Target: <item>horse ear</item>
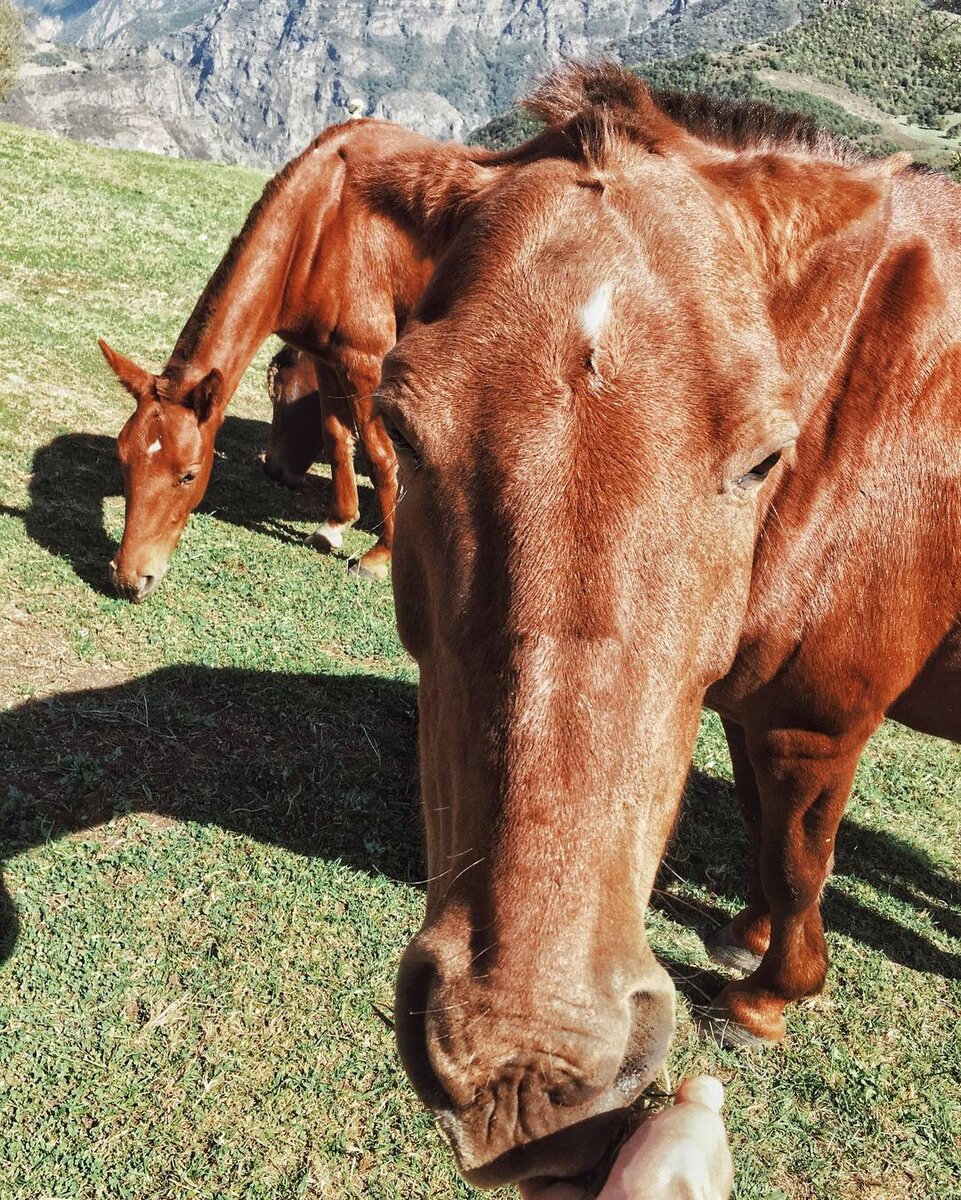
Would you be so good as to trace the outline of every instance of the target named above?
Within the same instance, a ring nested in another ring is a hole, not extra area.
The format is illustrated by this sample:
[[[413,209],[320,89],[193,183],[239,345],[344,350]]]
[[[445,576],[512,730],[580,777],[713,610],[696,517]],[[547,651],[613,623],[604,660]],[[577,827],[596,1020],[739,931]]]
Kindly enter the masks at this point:
[[[203,424],[210,416],[212,412],[220,406],[225,390],[224,380],[220,371],[214,368],[181,399],[181,403],[195,412],[199,423]]]
[[[123,386],[138,401],[152,389],[156,377],[132,361],[114,350],[102,339],[98,339],[98,343],[107,362]]]
[[[467,147],[429,146],[377,162],[368,175],[359,181],[361,191],[375,208],[390,215],[434,252],[444,247],[471,213],[496,173],[496,167],[485,165],[479,160],[485,151],[473,156]]]

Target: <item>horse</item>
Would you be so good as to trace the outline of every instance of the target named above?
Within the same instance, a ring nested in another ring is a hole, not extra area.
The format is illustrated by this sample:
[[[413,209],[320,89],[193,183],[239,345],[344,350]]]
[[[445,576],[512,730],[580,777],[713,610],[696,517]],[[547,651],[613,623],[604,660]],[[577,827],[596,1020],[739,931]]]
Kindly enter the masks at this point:
[[[264,458],[263,466],[268,478],[291,489],[302,488],[311,465],[325,456],[323,398],[319,391],[317,375],[313,362],[309,355],[285,345],[271,360],[267,373],[267,391],[271,402],[272,416]]]
[[[829,962],[818,904],[857,761],[868,738],[886,715],[938,737],[961,738],[961,190],[944,177],[913,172],[905,155],[872,161],[765,109],[702,98],[675,120],[632,74],[608,65],[562,68],[527,103],[547,129],[519,148],[496,155],[423,146],[382,161],[357,182],[362,195],[437,255],[436,272],[384,365],[375,403],[398,450],[400,487],[392,575],[399,636],[419,666],[419,759],[428,862],[425,920],[400,959],[394,1027],[408,1077],[449,1138],[462,1174],[481,1187],[534,1178],[571,1180],[570,1194],[592,1195],[673,1035],[674,985],[646,943],[644,917],[656,871],[675,820],[703,704],[722,715],[752,849],[750,900],[713,949],[749,973],[722,988],[711,1014],[737,1040],[770,1043],[784,1037],[786,1006],[821,990]]]
[[[363,448],[383,518],[379,538],[351,567],[360,576],[382,580],[388,573],[396,491],[396,456],[370,403],[383,359],[425,285],[433,264],[416,241],[387,215],[373,213],[357,194],[352,180],[361,163],[373,169],[386,157],[425,148],[429,140],[384,121],[356,120],[328,129],[270,181],[203,291],[160,375],[152,374],[100,341],[108,365],[136,401],[136,408],[118,436],[117,451],[124,479],[125,523],[121,545],[109,567],[114,586],[135,603],[144,600],[158,588],[189,515],[204,495],[212,467],[215,437],[239,380],[260,345],[273,332],[312,357],[324,402],[323,433],[331,461],[332,485],[328,518],[309,539],[318,550],[340,549],[344,532],[360,515],[352,455],[355,429]]]

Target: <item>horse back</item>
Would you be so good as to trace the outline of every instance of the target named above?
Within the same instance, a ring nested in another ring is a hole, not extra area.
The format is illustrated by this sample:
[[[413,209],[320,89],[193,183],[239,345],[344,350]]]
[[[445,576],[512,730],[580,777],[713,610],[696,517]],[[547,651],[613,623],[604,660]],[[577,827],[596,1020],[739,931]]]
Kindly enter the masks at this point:
[[[327,130],[292,166],[286,190],[300,228],[288,274],[283,336],[339,367],[345,352],[379,360],[388,352],[425,286],[434,264],[409,231],[372,206],[357,185],[358,173],[376,172],[378,162],[391,160],[421,146],[427,139],[391,123],[372,120],[353,120]]]

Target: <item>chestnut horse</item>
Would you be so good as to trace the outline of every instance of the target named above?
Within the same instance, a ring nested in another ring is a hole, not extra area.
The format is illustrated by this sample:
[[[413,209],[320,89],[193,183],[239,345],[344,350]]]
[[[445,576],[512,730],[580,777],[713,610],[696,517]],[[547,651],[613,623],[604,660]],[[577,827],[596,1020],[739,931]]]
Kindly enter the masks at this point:
[[[284,346],[272,359],[267,371],[267,388],[272,408],[272,416],[264,460],[264,469],[269,478],[290,488],[297,488],[303,485],[310,467],[324,456],[324,402],[319,391],[316,369],[310,356],[289,346]]]
[[[426,149],[428,140],[385,122],[360,120],[329,129],[270,182],[200,297],[160,375],[151,374],[101,342],[105,358],[138,405],[117,439],[126,501],[124,537],[110,568],[114,584],[133,601],[143,600],[159,586],[188,517],[204,495],[213,462],[215,436],[243,372],[264,340],[273,332],[313,357],[324,405],[323,433],[332,470],[332,493],[328,519],[310,539],[319,549],[337,549],[359,510],[352,455],[355,429],[362,444],[383,517],[380,538],[356,563],[358,574],[382,579],[388,571],[396,494],[396,456],[370,404],[384,358],[433,268],[410,235],[401,231],[390,217],[373,213],[357,193],[352,179],[360,163],[372,169],[387,156]]]
[[[604,1162],[634,1099],[660,1068],[673,1030],[673,985],[645,941],[644,910],[681,795],[703,702],[723,715],[754,852],[750,904],[723,935],[719,952],[752,970],[722,991],[714,1012],[745,1040],[782,1038],[785,1006],[822,988],[828,960],[818,904],[857,761],[868,737],[887,714],[929,733],[961,739],[961,190],[942,177],[911,172],[903,156],[866,162],[825,138],[793,137],[790,122],[704,100],[684,124],[671,119],[633,75],[608,66],[565,69],[529,105],[550,128],[517,151],[445,158],[428,145],[379,164],[362,189],[370,200],[443,254],[417,310],[385,362],[376,404],[401,452],[393,581],[400,637],[420,665],[420,769],[429,863],[425,922],[403,956],[395,996],[398,1044],[410,1078],[449,1136],[464,1175],[483,1186],[537,1176],[575,1178]],[[714,136],[740,120],[742,137]]]

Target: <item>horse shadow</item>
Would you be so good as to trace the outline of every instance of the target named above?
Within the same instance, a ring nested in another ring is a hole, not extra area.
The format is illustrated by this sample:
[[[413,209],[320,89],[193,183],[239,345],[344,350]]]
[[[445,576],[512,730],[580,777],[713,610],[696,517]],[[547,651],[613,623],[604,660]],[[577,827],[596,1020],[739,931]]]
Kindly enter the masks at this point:
[[[729,920],[731,907],[743,904],[748,882],[749,845],[731,782],[695,768],[690,772],[678,824],[657,878],[651,905],[706,939]],[[869,828],[850,814],[841,822],[835,849],[834,880],[843,877],[860,880],[915,911],[922,924],[931,923],[953,938],[961,938],[961,885],[949,877],[923,850],[890,833]],[[961,955],[948,952],[923,933],[898,921],[894,916],[855,897],[849,890],[829,880],[821,903],[825,927],[866,945],[905,967],[955,980],[961,978]],[[698,1007],[713,997],[726,980],[714,970],[697,970],[678,962],[668,963],[679,989]],[[694,885],[717,902],[672,894],[671,885],[679,880]]]
[[[215,825],[302,854],[339,860],[352,868],[412,884],[425,879],[417,790],[416,691],[411,683],[371,676],[301,675],[177,665],[118,686],[56,695],[0,713],[0,753],[7,768],[0,798],[0,855],[7,858],[50,840],[91,829],[123,813],[139,812]],[[659,874],[651,905],[705,937],[723,923],[746,890],[747,841],[730,783],[696,769],[691,772],[675,834]],[[952,936],[961,936],[961,889],[920,848],[849,818],[842,824],[836,847],[836,873],[863,881],[895,899]],[[826,926],[874,948],[905,967],[961,979],[961,956],[946,951],[923,933],[829,883],[823,905]],[[679,988],[699,1006],[724,983],[720,975],[669,961]],[[16,939],[16,913],[10,897],[0,889],[0,959],[9,954]],[[671,893],[669,884],[678,879],[697,888],[707,901]]]
[[[111,594],[106,568],[117,547],[103,527],[103,499],[122,494],[122,481],[113,438],[93,433],[62,434],[36,450],[33,458],[27,509],[0,506],[0,512],[22,518],[30,539],[70,565],[86,585],[103,594]],[[212,479],[197,511],[290,544],[303,542],[304,534],[294,521],[322,521],[326,515],[330,481],[312,473],[303,487],[292,491],[270,481],[260,468],[260,456],[267,442],[268,423],[229,415],[218,434]],[[375,534],[380,519],[372,488],[359,484],[362,515],[356,527]]]
[[[410,683],[374,677],[286,674],[188,666],[166,668],[120,686],[60,694],[0,713],[0,753],[7,767],[0,795],[0,856],[5,860],[48,841],[91,830],[124,814],[143,813],[218,826],[300,854],[336,860],[354,869],[411,883],[424,879],[416,762],[416,690]],[[14,901],[0,885],[0,962],[14,950],[18,926]]]

